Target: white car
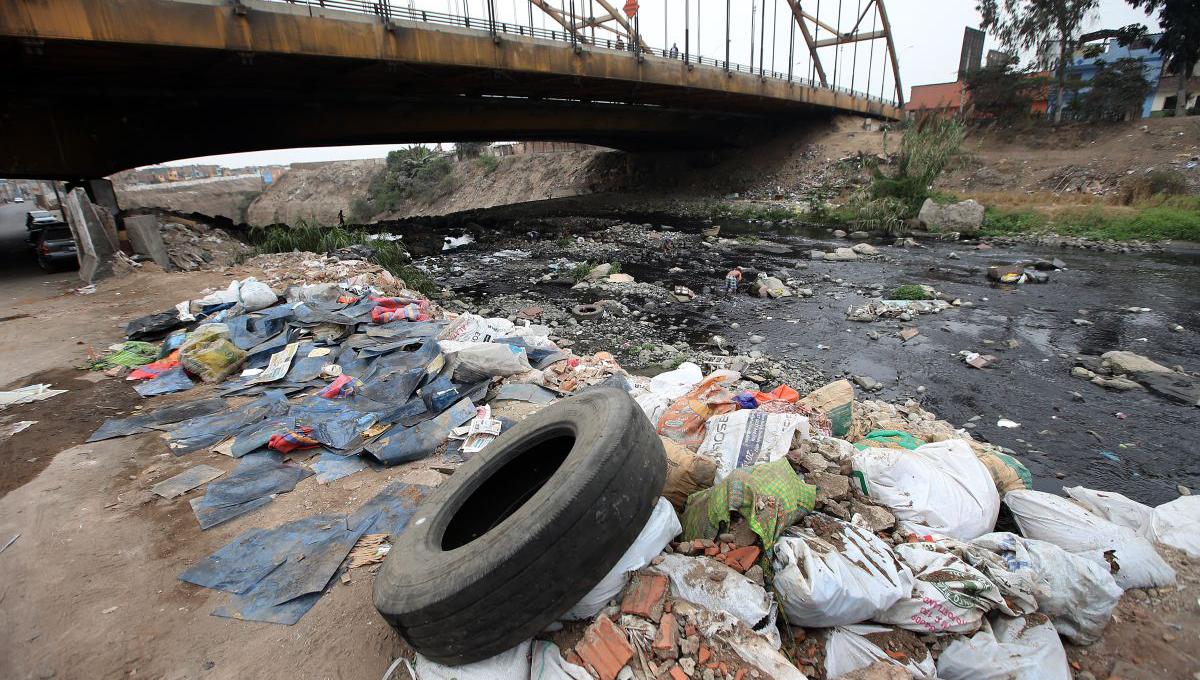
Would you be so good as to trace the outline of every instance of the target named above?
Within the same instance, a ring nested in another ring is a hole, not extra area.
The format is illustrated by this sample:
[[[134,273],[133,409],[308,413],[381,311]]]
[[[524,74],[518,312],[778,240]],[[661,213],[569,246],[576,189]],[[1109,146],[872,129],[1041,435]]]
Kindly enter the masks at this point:
[[[24,202],[24,198],[20,196],[16,196],[13,200],[14,203],[22,203]]]

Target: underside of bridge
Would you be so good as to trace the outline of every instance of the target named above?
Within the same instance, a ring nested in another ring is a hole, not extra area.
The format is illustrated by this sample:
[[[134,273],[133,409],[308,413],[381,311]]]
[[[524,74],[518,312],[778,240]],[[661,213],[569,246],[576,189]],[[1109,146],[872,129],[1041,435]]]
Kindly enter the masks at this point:
[[[628,53],[469,30],[376,20],[339,11],[313,16],[291,5],[165,0],[13,0],[0,5],[0,60],[10,65],[0,107],[0,176],[54,178],[100,177],[122,169],[179,158],[272,148],[379,143],[545,139],[577,141],[619,148],[705,148],[746,144],[775,129],[843,111],[891,119],[898,112],[890,105],[841,92]]]

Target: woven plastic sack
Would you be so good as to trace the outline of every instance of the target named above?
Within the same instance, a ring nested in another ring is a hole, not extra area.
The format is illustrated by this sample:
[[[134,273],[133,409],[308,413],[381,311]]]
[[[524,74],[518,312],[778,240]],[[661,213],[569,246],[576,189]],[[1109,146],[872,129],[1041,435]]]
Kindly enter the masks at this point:
[[[716,539],[723,526],[729,526],[732,511],[736,511],[747,520],[752,530],[762,539],[764,550],[770,550],[782,532],[815,507],[816,487],[802,481],[785,458],[777,461],[735,470],[714,487],[690,495],[683,516],[684,538],[690,540],[700,538]]]
[[[725,386],[740,377],[736,372],[722,370],[712,373],[686,394],[675,401],[662,412],[657,424],[658,433],[695,451],[702,443],[705,436],[705,424],[709,418],[734,411],[737,407],[733,400],[733,395]]]
[[[180,348],[180,363],[186,371],[207,383],[220,382],[236,371],[247,358],[247,353],[235,346],[229,337],[228,327],[223,324],[208,324],[198,328],[191,333]]]

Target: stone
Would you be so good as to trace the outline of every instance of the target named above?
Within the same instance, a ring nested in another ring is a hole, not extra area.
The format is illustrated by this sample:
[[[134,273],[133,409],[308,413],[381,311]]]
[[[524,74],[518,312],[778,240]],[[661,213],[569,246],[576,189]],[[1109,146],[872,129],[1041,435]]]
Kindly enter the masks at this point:
[[[649,572],[638,572],[633,575],[622,599],[620,611],[624,614],[631,614],[657,621],[663,616],[664,603],[667,594],[668,580],[666,576]]]
[[[895,526],[896,520],[895,516],[885,508],[869,504],[852,497],[849,502],[851,513],[859,515],[871,531],[875,532],[888,530]]]
[[[983,205],[972,199],[944,206],[939,205],[931,199],[926,199],[919,212],[917,219],[927,230],[941,232],[957,232],[962,234],[971,235],[977,234],[983,224],[985,209]]]
[[[811,260],[820,260],[824,259],[825,255],[824,251],[816,250],[810,250],[809,256]]]
[[[866,391],[874,391],[881,388],[881,385],[874,379],[868,376],[854,376],[853,381]]]
[[[1193,495],[1191,491],[1188,487],[1181,484],[1177,484],[1177,490],[1180,496],[1188,496]]]
[[[609,274],[606,278],[606,282],[617,284],[627,284],[634,283],[635,281],[634,277],[628,274],[622,273],[617,273],[615,274]]]
[[[1095,324],[1088,320],[1080,318],[1076,318],[1072,320],[1072,324],[1079,326],[1092,326]]]
[[[589,281],[597,281],[607,278],[611,272],[612,265],[608,263],[604,263],[595,267],[586,275],[585,279]]]
[[[849,238],[857,240],[861,240],[870,238],[871,234],[869,232],[860,230],[849,233]]]
[[[159,228],[156,216],[152,215],[135,215],[124,218],[124,225],[129,239],[135,253],[148,257],[164,269],[171,269],[171,262]]]
[[[836,238],[845,238],[848,233],[843,230],[839,229],[833,232],[833,236]]]
[[[674,614],[668,613],[663,615],[659,627],[652,644],[652,648],[655,656],[661,659],[677,659],[679,655],[678,645],[679,641],[679,627]]]
[[[751,335],[748,341],[752,344],[760,344],[765,341],[765,337],[760,335]]]
[[[623,633],[606,615],[601,615],[584,633],[583,637],[576,645],[575,649],[584,664],[601,680],[615,680],[623,667],[634,657],[634,651]]]
[[[805,298],[809,298],[814,297],[815,294],[812,288],[799,288],[794,292],[800,297]]]
[[[1071,376],[1087,380],[1091,380],[1096,377],[1096,373],[1082,366],[1076,366],[1071,369]]]
[[[849,477],[821,472],[812,472],[804,475],[806,482],[817,486],[817,494],[816,498],[817,502],[843,499],[850,495]]]
[[[859,243],[852,247],[852,250],[859,255],[868,256],[874,256],[878,254],[878,250],[873,246],[867,243]]]
[[[1165,373],[1170,373],[1171,369],[1165,366],[1160,365],[1144,356],[1129,351],[1110,351],[1101,355],[1102,363],[1105,367],[1111,369],[1114,374],[1131,374],[1152,372]]]
[[[859,259],[859,255],[850,248],[842,247],[837,249],[832,253],[824,253],[824,259],[830,261],[854,261]]]
[[[746,571],[745,576],[752,581],[761,586],[765,586],[765,576],[762,567],[757,564]]]
[[[1114,377],[1108,378],[1101,376],[1097,376],[1091,380],[1092,383],[1103,387],[1120,391],[1129,391],[1143,389],[1141,385],[1133,381],[1123,377]]]
[[[919,329],[911,327],[900,329],[899,336],[902,340],[906,342],[910,340],[920,334]]]
[[[689,677],[693,675],[695,671],[696,663],[695,659],[686,657],[679,660],[679,666],[684,672]]]

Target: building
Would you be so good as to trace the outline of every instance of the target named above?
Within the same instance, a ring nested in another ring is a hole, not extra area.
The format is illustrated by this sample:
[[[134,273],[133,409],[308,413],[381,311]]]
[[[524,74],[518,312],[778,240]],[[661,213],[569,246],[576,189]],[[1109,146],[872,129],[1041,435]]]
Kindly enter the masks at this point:
[[[1158,35],[1140,39],[1127,46],[1121,45],[1118,39],[1118,32],[1113,30],[1102,30],[1082,36],[1080,43],[1072,52],[1066,70],[1067,82],[1076,81],[1084,83],[1082,87],[1064,93],[1064,105],[1069,106],[1071,101],[1089,91],[1086,83],[1092,80],[1099,69],[1100,62],[1111,64],[1122,59],[1133,59],[1143,63],[1142,73],[1153,89],[1142,102],[1141,118],[1149,117],[1154,112],[1159,83],[1165,64],[1164,57],[1151,48]],[[1046,58],[1049,72],[1057,73],[1057,44],[1043,50],[1043,54],[1056,56]],[[1049,114],[1054,115],[1056,88],[1051,88]]]
[[[913,86],[910,91],[910,95],[905,104],[906,114],[917,117],[934,116],[944,118],[950,118],[960,115],[969,102],[969,97],[962,79],[957,81]]]

